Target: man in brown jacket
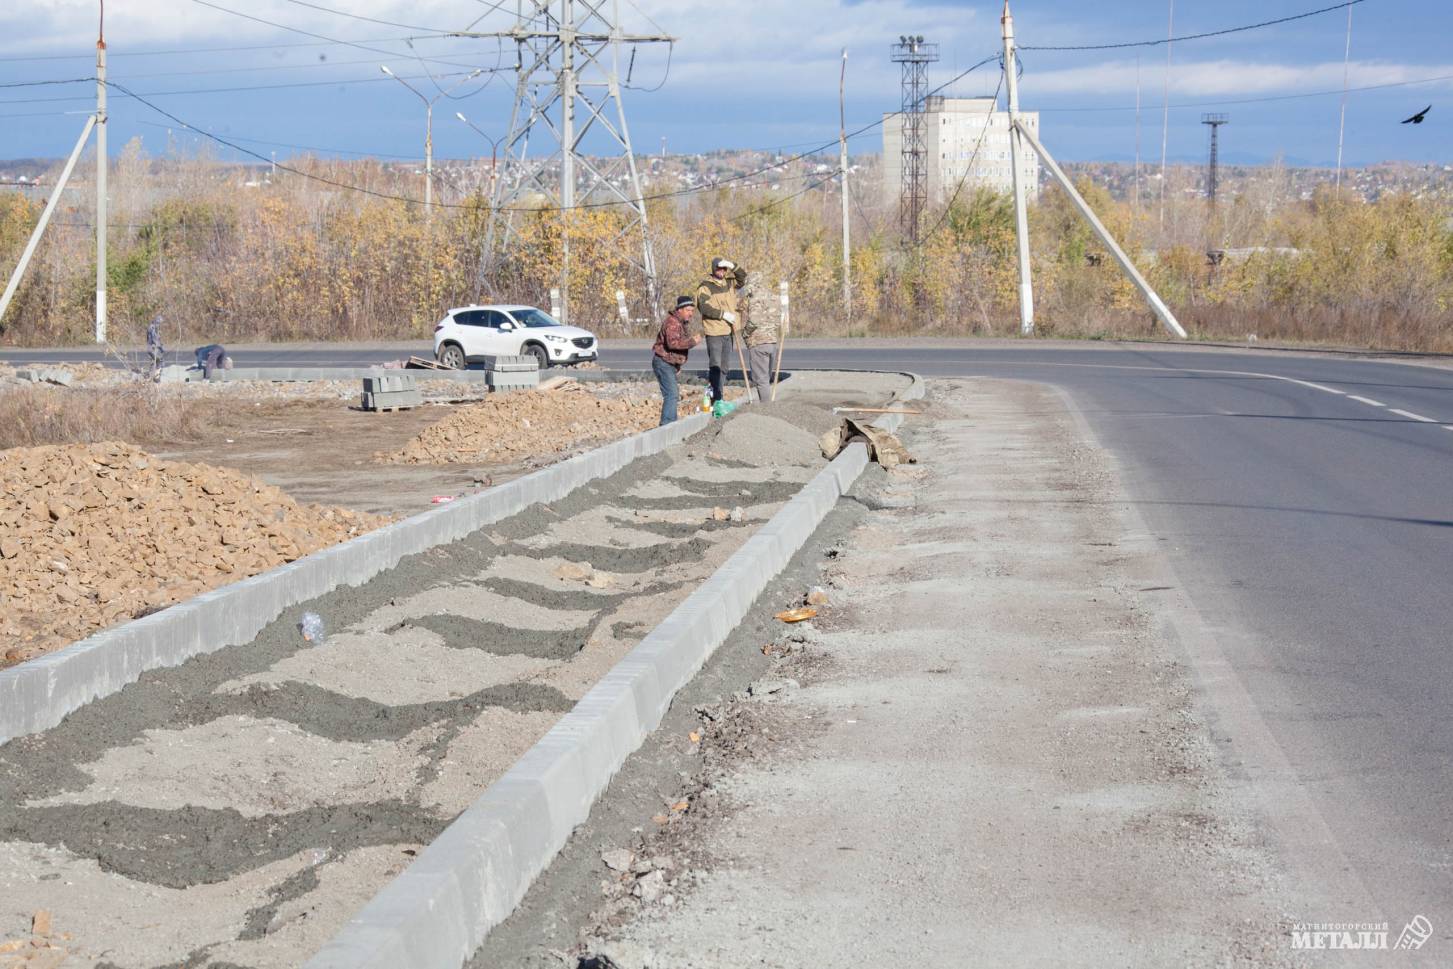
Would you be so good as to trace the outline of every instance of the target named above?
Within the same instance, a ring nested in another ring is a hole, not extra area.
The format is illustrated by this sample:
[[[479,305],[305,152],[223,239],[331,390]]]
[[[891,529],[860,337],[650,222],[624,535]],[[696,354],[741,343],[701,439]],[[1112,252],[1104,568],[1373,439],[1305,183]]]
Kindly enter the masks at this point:
[[[723,258],[717,258],[712,261],[711,274],[702,280],[696,291],[695,305],[702,318],[702,326],[706,337],[712,398],[713,402],[723,399],[724,374],[730,363],[731,354],[739,328],[737,291],[746,283],[747,271],[733,261]]]
[[[747,298],[745,309],[746,321],[742,330],[747,348],[747,360],[751,385],[759,402],[771,400],[773,375],[776,368],[779,349],[778,305],[765,294],[758,295],[757,290],[761,281],[759,274],[753,274],[744,292]]]
[[[679,394],[678,376],[681,368],[686,362],[690,350],[702,342],[701,334],[689,334],[689,325],[695,311],[695,300],[688,295],[677,298],[676,307],[664,320],[653,347],[652,368],[661,390],[663,400],[660,424],[665,425],[677,420]]]

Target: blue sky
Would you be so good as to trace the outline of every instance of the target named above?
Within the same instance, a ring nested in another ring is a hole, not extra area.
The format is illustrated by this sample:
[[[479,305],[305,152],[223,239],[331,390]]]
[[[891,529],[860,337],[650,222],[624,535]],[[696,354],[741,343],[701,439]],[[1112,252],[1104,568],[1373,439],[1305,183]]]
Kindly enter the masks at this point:
[[[282,159],[309,145],[336,155],[421,156],[425,109],[418,98],[378,71],[383,63],[431,96],[475,67],[512,66],[513,52],[484,39],[401,39],[443,29],[508,29],[513,0],[206,0],[111,0],[107,23],[112,78],[186,121]],[[901,33],[921,33],[941,46],[930,84],[937,86],[999,48],[999,3],[850,0],[618,0],[628,30],[677,36],[668,74],[664,47],[640,49],[631,80],[640,89],[625,92],[637,151],[702,151],[718,148],[806,147],[836,138],[839,50],[849,48],[849,127],[869,123],[899,103],[898,77],[887,47]],[[1066,160],[1131,160],[1135,153],[1138,74],[1143,157],[1159,158],[1163,95],[1169,77],[1169,155],[1174,161],[1204,158],[1203,111],[1227,111],[1222,153],[1231,162],[1333,163],[1336,151],[1347,12],[1339,10],[1283,26],[1174,46],[1167,76],[1165,48],[1023,53],[1022,106],[1041,111],[1045,142]],[[1347,111],[1346,161],[1353,165],[1388,161],[1453,162],[1453,5],[1445,0],[1367,0],[1353,7],[1351,87]],[[94,97],[94,85],[3,86],[92,75],[97,0],[32,0],[0,9],[0,157],[61,156],[68,150]],[[1165,37],[1170,0],[1023,0],[1013,6],[1020,43],[1025,46],[1112,43]],[[436,155],[459,158],[489,151],[485,142],[453,117],[460,110],[493,137],[508,126],[512,74],[482,85],[483,77],[440,99],[434,113]],[[1302,13],[1336,0],[1179,0],[1174,29],[1182,35]],[[150,151],[162,151],[177,126],[138,102],[112,97],[112,149],[139,134]],[[950,93],[975,95],[994,91],[992,66],[956,83]],[[225,13],[215,5],[372,50],[334,44]],[[1407,127],[1396,122],[1432,102],[1427,124]],[[854,141],[855,152],[880,150],[875,130]],[[331,11],[344,11],[405,26],[359,21]]]

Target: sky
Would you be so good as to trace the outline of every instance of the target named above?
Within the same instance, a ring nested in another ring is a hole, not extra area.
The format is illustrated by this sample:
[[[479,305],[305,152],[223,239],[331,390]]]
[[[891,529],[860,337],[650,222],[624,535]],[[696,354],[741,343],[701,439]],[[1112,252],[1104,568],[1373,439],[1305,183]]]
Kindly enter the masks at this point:
[[[306,151],[341,157],[422,157],[427,99],[433,99],[436,158],[484,156],[508,128],[514,88],[514,42],[437,36],[443,30],[501,31],[513,25],[515,0],[110,0],[105,14],[110,78],[156,108],[111,91],[111,151],[137,135],[151,154],[203,140],[174,119],[279,161]],[[992,95],[998,64],[953,78],[1000,49],[999,2],[884,0],[593,0],[608,9],[618,3],[623,28],[630,33],[671,35],[676,43],[639,45],[623,97],[637,153],[700,152],[728,148],[806,150],[836,140],[841,52],[846,47],[848,128],[868,126],[900,103],[899,71],[888,49],[901,34],[921,34],[940,48],[929,86],[955,96]],[[1158,163],[1167,102],[1166,150],[1171,161],[1202,161],[1206,146],[1205,112],[1226,112],[1221,157],[1233,164],[1333,165],[1337,151],[1347,35],[1347,9],[1254,31],[1174,44],[1160,46],[1073,51],[1027,49],[1165,39],[1172,0],[1022,0],[1013,6],[1022,62],[1021,105],[1040,112],[1043,141],[1063,161],[1131,161],[1137,153]],[[1344,158],[1352,166],[1389,161],[1453,164],[1453,4],[1445,0],[1364,0],[1353,5]],[[57,83],[93,76],[99,0],[29,0],[0,6],[0,158],[61,157],[68,152],[94,103],[95,82]],[[1174,33],[1183,36],[1304,13],[1338,0],[1181,0],[1174,8]],[[853,153],[881,152],[881,132],[875,128],[853,138]],[[1398,123],[1430,103],[1435,107],[1422,126]],[[380,72],[384,64],[424,96]],[[484,136],[456,119],[464,113]]]

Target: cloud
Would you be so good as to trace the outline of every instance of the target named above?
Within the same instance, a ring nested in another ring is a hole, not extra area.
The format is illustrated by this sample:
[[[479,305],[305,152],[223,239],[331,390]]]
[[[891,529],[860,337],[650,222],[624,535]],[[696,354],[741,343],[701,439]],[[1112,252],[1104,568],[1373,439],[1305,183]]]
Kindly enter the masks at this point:
[[[1171,64],[1170,91],[1173,97],[1186,98],[1247,97],[1340,90],[1344,78],[1342,61],[1296,65],[1226,59]],[[1135,61],[1113,61],[1079,68],[1026,72],[1020,88],[1027,107],[1034,98],[1046,94],[1134,94],[1137,70]],[[1354,88],[1406,82],[1453,75],[1453,64],[1397,64],[1373,61],[1352,62],[1349,71],[1349,85]],[[1142,66],[1139,73],[1143,93],[1158,95],[1163,83],[1163,65]]]

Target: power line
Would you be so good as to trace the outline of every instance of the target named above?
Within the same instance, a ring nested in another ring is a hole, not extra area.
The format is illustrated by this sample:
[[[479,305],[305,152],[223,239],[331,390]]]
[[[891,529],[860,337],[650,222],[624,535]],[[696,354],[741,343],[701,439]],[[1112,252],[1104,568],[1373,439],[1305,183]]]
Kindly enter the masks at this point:
[[[399,160],[415,160],[417,156],[316,146],[274,141],[231,135],[234,140],[246,143],[324,153],[343,154]],[[134,124],[171,131],[175,130],[193,131],[189,128],[137,120]]]
[[[305,0],[286,0],[286,2],[299,6],[354,20],[381,25],[441,34],[449,32],[445,29],[408,24],[378,19],[348,12],[328,7]]]
[[[1343,9],[1361,3],[1366,0],[1345,0],[1334,5],[1302,13],[1266,21],[1212,31],[1164,39],[1091,45],[1034,46],[1028,45],[1018,46],[1018,50],[1035,51],[1080,51],[1151,47],[1222,36],[1280,25]]]
[[[1172,109],[1185,109],[1247,104],[1268,103],[1318,97],[1339,96],[1343,93],[1341,89],[1294,94],[1276,95],[1249,98],[1188,102],[1170,104]],[[1453,81],[1453,74],[1410,80],[1347,88],[1348,93],[1354,93],[1441,82]],[[1087,107],[1051,107],[1037,108],[1040,113],[1087,113],[1133,111],[1135,106]]]
[[[256,85],[146,92],[146,96],[152,97],[228,93],[237,93],[289,89],[331,87],[340,85],[386,83],[390,80],[386,75],[381,77],[349,78],[322,81],[290,82],[268,85]],[[0,100],[0,104],[15,104],[87,101],[94,98],[86,96],[66,96],[62,97]],[[467,76],[466,72],[451,72],[440,77],[458,77]],[[475,68],[482,73],[492,73],[501,69],[493,68]],[[406,76],[406,80],[423,80],[423,75]],[[128,91],[125,96],[141,97]],[[110,85],[124,91],[117,83]]]
[[[29,81],[0,83],[0,88],[13,88],[54,85],[64,85],[89,82],[93,82],[97,79],[92,75],[91,77],[67,79]]]
[[[364,43],[342,40],[248,14],[205,0],[192,0],[193,3],[267,26],[339,45],[347,46],[366,51],[391,57],[407,56],[391,50],[370,46]],[[464,64],[435,58],[431,58],[434,62],[452,66],[471,66]]]
[[[748,180],[826,150],[836,144],[836,139],[811,151],[803,152],[750,172],[730,176],[710,186],[681,189],[642,197],[643,202],[688,196]],[[189,123],[118,83],[109,81],[107,85],[119,91],[180,126],[238,152],[266,163],[273,163],[271,158]],[[374,190],[318,175],[279,163],[278,168],[304,178],[373,197],[415,205],[425,204],[423,200]],[[1000,55],[996,54],[977,63],[927,93],[931,97],[976,70],[998,60]],[[585,202],[569,207],[576,210],[612,207],[619,202]],[[851,137],[881,126],[888,118],[883,118],[863,126],[851,133]],[[539,207],[501,208],[495,211],[539,212]],[[436,207],[451,209],[468,208],[456,203],[435,203]],[[551,207],[551,211],[564,211],[564,207]],[[900,112],[891,112],[888,117],[897,116]],[[206,0],[193,0],[202,4]]]
[[[352,42],[330,41],[316,42],[299,42],[235,46],[166,49],[135,51],[115,50],[108,48],[108,58],[129,57],[174,56],[210,53],[244,52],[332,46],[341,46]],[[72,54],[13,56],[0,57],[0,63],[64,60],[94,60],[94,53]],[[364,40],[356,42],[367,44],[405,42],[421,40],[459,39],[451,34],[441,34],[436,36],[410,36]]]
[[[993,112],[992,108],[990,113],[986,116],[984,125],[969,161],[952,194],[943,212],[931,230],[922,237],[925,241],[932,237],[947,219],[976,162],[989,130]],[[999,96],[1003,86],[1004,76],[1002,70],[992,98],[993,109],[997,109]]]

